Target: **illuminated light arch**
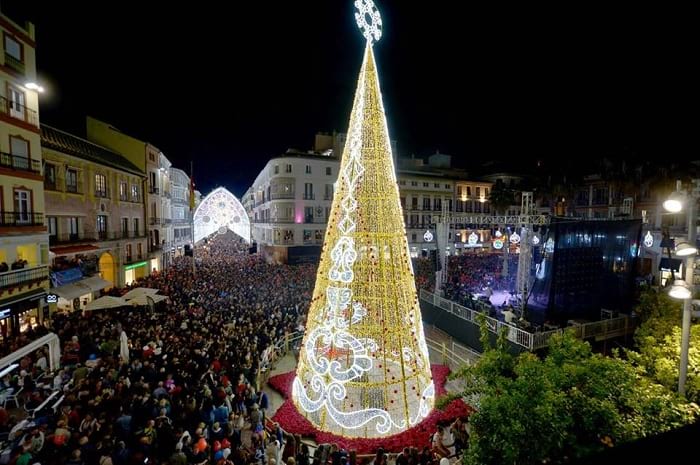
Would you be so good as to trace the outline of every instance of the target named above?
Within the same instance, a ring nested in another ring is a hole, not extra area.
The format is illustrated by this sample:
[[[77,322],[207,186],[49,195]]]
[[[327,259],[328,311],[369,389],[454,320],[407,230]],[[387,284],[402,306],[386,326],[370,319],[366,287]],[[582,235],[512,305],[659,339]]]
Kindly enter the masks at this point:
[[[240,201],[229,191],[223,187],[219,187],[206,196],[197,208],[194,215],[194,231],[195,243],[214,233],[223,233],[229,230],[244,239],[246,242],[250,243],[250,221]]]

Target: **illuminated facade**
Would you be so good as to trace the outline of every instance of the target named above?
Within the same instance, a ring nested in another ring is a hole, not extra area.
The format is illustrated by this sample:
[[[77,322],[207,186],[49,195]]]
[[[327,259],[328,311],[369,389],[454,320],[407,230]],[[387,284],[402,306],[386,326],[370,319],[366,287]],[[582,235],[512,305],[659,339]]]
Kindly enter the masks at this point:
[[[242,205],[235,196],[223,187],[219,187],[206,196],[199,204],[194,214],[194,233],[195,243],[215,233],[224,233],[228,230],[230,230],[247,242],[250,242],[250,223],[247,215]]]
[[[376,27],[365,28],[368,39],[353,106],[347,138],[334,194],[314,291],[293,388],[293,400],[299,411],[320,430],[347,437],[384,437],[398,433],[420,422],[433,408],[434,388],[405,232],[391,150],[371,41],[377,40]],[[376,11],[370,1],[358,2],[358,8]]]

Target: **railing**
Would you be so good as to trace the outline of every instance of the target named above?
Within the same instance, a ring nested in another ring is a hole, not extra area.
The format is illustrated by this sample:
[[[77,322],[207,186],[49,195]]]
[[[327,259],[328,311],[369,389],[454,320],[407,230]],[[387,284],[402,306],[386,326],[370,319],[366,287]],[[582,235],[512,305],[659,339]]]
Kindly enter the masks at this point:
[[[170,218],[165,218],[163,219],[162,220],[162,224],[167,225],[172,223],[172,219]]]
[[[481,312],[467,308],[449,300],[438,296],[421,288],[420,293],[421,299],[473,324],[479,324],[479,317],[484,319],[489,331],[498,334],[503,328],[507,328],[507,339],[514,343],[531,351],[547,347],[552,336],[556,334],[561,334],[565,331],[570,331],[578,338],[582,339],[595,338],[599,340],[622,336],[633,332],[635,326],[633,321],[627,316],[621,316],[616,318],[587,323],[549,331],[531,333],[515,326],[485,315]]]
[[[294,192],[288,192],[276,193],[272,192],[270,195],[270,200],[287,199],[295,199],[295,195]]]
[[[32,282],[42,281],[48,279],[48,267],[45,265],[41,265],[36,267],[12,270],[6,272],[0,273],[0,289],[3,289]]]
[[[313,194],[307,194],[305,193],[303,197],[304,200],[313,200],[315,199],[315,195]]]
[[[83,194],[82,190],[76,185],[72,185],[66,184],[66,192],[70,193],[79,194]]]
[[[149,186],[149,188],[148,192],[151,194],[159,195],[159,188],[154,186]]]
[[[2,212],[0,215],[0,226],[22,227],[37,226],[43,226],[44,222],[43,213],[25,212]]]
[[[160,225],[161,223],[161,219],[157,217],[150,217],[149,220],[149,224],[153,226],[154,225]]]
[[[0,166],[10,168],[16,170],[32,172],[37,173],[41,173],[41,164],[39,160],[35,160],[25,157],[2,152],[0,152]]]
[[[89,233],[81,232],[79,233],[65,233],[49,235],[49,242],[51,245],[63,243],[78,242],[86,241],[87,242],[96,240],[97,236],[95,233]]]
[[[104,198],[108,198],[108,192],[106,191],[95,190],[95,196],[97,197]]]
[[[39,127],[39,119],[36,111],[30,109],[24,105],[8,99],[4,97],[0,97],[0,112],[6,114],[12,118],[28,123],[33,126]]]

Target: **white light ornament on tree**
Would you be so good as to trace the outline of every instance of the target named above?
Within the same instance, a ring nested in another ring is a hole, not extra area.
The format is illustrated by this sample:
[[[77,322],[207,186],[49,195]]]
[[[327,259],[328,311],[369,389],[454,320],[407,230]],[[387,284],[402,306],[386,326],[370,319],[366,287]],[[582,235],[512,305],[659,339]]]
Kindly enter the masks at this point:
[[[653,246],[654,242],[654,240],[653,236],[650,231],[648,231],[645,236],[643,242],[645,247],[649,248]]]
[[[513,232],[510,236],[510,242],[513,244],[517,244],[521,241],[521,237],[517,232]]]
[[[401,207],[392,154],[372,46],[381,36],[381,17],[370,0],[357,0],[356,20],[367,41],[330,214],[292,392],[292,399],[298,410],[319,430],[347,437],[378,438],[398,433],[419,423],[433,408],[435,393]]]
[[[432,242],[432,241],[434,237],[432,233],[428,230],[424,233],[424,235],[423,237],[425,242]]]

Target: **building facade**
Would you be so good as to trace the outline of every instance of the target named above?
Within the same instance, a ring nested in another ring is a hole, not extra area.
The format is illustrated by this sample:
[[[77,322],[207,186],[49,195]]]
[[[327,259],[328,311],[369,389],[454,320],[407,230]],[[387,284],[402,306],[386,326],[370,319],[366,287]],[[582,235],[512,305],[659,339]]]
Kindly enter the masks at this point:
[[[0,340],[20,332],[43,321],[48,314],[45,300],[46,290],[49,286],[48,274],[49,254],[48,237],[44,220],[44,200],[39,121],[39,97],[36,91],[25,87],[36,79],[35,32],[31,22],[21,26],[0,12],[0,27],[2,34],[2,51],[0,57]]]
[[[108,123],[89,117],[86,121],[88,140],[116,152],[125,158],[141,170],[146,173],[147,183],[145,198],[147,221],[148,251],[148,269],[151,271],[164,269],[167,265],[171,254],[167,245],[172,241],[172,233],[171,215],[169,210],[170,200],[167,196],[170,192],[168,171],[171,164],[158,148],[148,143],[123,133]]]
[[[171,250],[176,256],[183,255],[186,247],[192,245],[192,214],[189,203],[190,179],[188,175],[182,170],[171,166],[169,175],[170,181],[170,195],[172,228],[173,238]]]
[[[318,258],[323,241],[326,223],[329,216],[334,184],[338,175],[339,160],[329,152],[300,152],[289,150],[284,155],[273,158],[268,162],[244,197],[243,202],[252,223],[252,240],[257,244],[259,252],[269,261],[278,262],[295,262]]]
[[[82,308],[103,289],[123,286],[148,274],[144,190],[146,183],[145,173],[116,152],[50,126],[42,125],[42,147],[44,162],[44,185],[46,208],[46,222],[49,234],[51,261],[52,293],[59,297],[58,303],[61,308]]]

